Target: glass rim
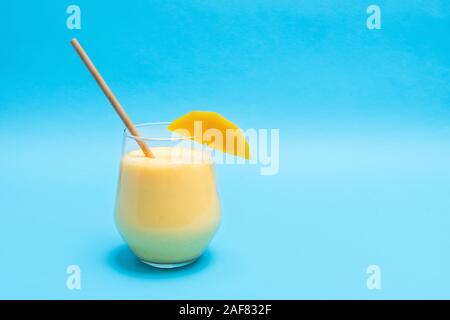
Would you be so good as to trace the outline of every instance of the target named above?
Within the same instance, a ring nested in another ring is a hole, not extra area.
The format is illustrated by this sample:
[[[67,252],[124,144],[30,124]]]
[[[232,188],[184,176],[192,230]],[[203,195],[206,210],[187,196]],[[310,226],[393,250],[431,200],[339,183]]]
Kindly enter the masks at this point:
[[[154,141],[183,141],[192,140],[196,137],[194,136],[187,136],[167,137],[149,137],[145,135],[136,136],[131,134],[127,128],[124,128],[124,136],[135,140]],[[146,127],[154,127],[159,126],[168,125],[172,122],[161,121],[163,122],[149,122],[136,124],[135,126],[138,130],[139,132],[139,128]],[[168,130],[167,130],[169,134],[174,134]]]

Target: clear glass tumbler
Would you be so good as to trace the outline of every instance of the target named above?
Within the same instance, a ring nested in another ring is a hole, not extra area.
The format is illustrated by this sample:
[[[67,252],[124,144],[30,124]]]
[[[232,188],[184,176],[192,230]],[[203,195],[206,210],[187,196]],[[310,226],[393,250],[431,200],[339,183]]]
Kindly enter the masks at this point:
[[[161,268],[172,268],[189,264],[202,255],[220,225],[220,205],[216,184],[213,159],[210,153],[189,138],[174,135],[167,130],[168,123],[151,123],[137,126],[143,140],[149,145],[155,157],[151,158],[145,157],[136,142],[136,138],[127,131],[124,131],[123,146],[116,202],[115,217],[116,225],[122,237],[139,259],[149,265]]]

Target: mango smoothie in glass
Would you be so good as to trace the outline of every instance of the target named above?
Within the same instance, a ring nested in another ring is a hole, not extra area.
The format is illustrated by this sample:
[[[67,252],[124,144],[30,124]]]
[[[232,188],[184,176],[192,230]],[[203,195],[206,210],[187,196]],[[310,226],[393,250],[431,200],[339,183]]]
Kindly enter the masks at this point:
[[[203,145],[215,150],[248,160],[251,158],[249,144],[240,128],[235,124],[217,112],[193,110],[169,123],[152,123],[135,126],[79,42],[74,37],[71,44],[109,101],[126,128],[124,136],[115,212],[115,219],[118,230],[131,249],[144,263],[161,268],[170,268],[182,266],[195,261],[205,250],[220,225],[220,208],[216,185],[213,161],[211,153],[204,151]]]
[[[213,159],[211,154],[200,147],[195,147],[190,137],[173,136],[167,129],[167,123],[137,125],[142,140],[152,146],[153,158],[145,157],[134,136],[125,130],[115,212],[115,221],[121,235],[130,248],[142,262],[159,268],[170,268],[182,266],[193,262],[204,252],[220,225],[220,207],[216,184]]]

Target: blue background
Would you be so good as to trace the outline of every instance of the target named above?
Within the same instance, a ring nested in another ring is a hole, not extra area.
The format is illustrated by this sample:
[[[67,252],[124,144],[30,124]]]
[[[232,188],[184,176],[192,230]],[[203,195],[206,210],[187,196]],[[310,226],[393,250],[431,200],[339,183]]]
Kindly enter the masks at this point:
[[[66,29],[66,8],[72,1],[2,1],[0,13],[0,298],[50,298],[73,299],[108,298],[377,298],[450,298],[450,139],[450,38],[450,3],[446,1],[375,1],[382,9],[382,30],[366,29],[366,9],[372,1],[241,1],[236,0],[190,1],[75,1],[82,9],[82,30]],[[280,128],[280,174],[260,177],[258,166],[217,166],[217,172],[223,209],[223,223],[205,256],[192,266],[172,271],[155,270],[140,264],[125,247],[113,224],[113,209],[121,148],[122,124],[70,46],[69,39],[77,36],[135,122],[169,121],[193,109],[216,110],[244,128]],[[82,291],[66,289],[66,266],[77,263],[82,269]],[[382,290],[368,290],[366,268],[373,263],[382,269]]]

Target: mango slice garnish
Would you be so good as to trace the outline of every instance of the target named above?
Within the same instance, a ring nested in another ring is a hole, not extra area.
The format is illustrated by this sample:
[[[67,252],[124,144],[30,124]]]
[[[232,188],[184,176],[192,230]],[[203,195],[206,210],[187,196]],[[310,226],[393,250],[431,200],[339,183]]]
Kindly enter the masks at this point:
[[[241,129],[235,124],[216,112],[206,111],[192,111],[175,120],[168,126],[168,130],[189,138],[200,143],[225,153],[244,158],[248,160],[251,158],[249,145]]]

